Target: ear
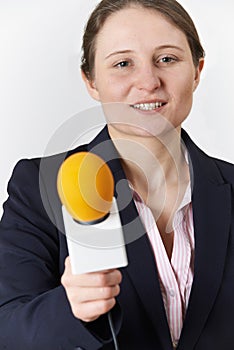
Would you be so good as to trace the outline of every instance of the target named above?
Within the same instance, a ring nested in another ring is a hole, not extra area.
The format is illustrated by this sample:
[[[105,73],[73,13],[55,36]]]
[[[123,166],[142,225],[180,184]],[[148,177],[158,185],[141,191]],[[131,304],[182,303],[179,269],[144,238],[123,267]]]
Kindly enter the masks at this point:
[[[195,70],[194,86],[193,91],[195,91],[198,85],[199,85],[201,73],[204,66],[204,58],[200,58],[199,63]]]
[[[100,101],[99,93],[95,83],[95,80],[89,79],[86,75],[82,69],[81,71],[81,75],[84,82],[88,91],[89,95],[94,99],[98,101]]]

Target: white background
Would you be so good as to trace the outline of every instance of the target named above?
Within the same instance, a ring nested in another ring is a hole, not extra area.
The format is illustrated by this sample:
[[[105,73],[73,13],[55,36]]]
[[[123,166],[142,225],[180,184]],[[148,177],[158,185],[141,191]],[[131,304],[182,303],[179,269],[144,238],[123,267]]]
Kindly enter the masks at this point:
[[[79,112],[96,105],[89,97],[81,80],[79,70],[81,39],[85,22],[91,10],[99,0],[0,0],[0,116],[1,120],[0,137],[0,215],[2,211],[2,203],[7,197],[6,187],[15,163],[22,158],[29,158],[43,155],[47,144],[54,132],[61,124],[72,116]],[[233,18],[234,4],[232,0],[180,0],[181,4],[186,8],[196,23],[203,45],[206,51],[206,63],[201,83],[195,94],[193,110],[189,118],[184,125],[194,140],[206,151],[210,154],[229,161],[234,162],[234,125],[233,117],[234,97],[233,81],[234,75],[234,46],[233,41],[234,23]]]

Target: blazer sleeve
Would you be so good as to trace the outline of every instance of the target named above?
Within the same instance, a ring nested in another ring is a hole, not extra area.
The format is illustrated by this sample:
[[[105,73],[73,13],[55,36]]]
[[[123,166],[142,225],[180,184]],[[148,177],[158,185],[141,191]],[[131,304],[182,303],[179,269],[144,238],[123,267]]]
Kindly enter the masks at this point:
[[[22,160],[16,166],[8,185],[9,198],[4,205],[4,212],[0,226],[0,350],[6,349],[13,350],[62,350],[87,349],[96,350],[102,347],[105,341],[94,334],[102,324],[102,320],[88,328],[86,324],[73,316],[65,291],[60,282],[61,277],[59,271],[59,247],[58,230],[49,219],[41,201],[39,187],[39,177],[38,162],[34,160]]]

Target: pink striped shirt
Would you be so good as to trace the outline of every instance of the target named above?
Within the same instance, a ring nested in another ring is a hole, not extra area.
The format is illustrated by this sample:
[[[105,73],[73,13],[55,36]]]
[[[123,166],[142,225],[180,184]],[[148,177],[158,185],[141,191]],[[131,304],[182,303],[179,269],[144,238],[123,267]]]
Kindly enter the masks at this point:
[[[158,229],[151,211],[135,191],[133,197],[139,214],[148,234],[154,253],[157,268],[159,277],[162,296],[169,326],[174,349],[176,349],[182,328],[185,314],[188,304],[194,273],[194,233],[191,198],[191,189],[189,185],[180,206],[175,214],[173,222],[174,234],[174,239],[172,255],[170,261],[167,254]]]

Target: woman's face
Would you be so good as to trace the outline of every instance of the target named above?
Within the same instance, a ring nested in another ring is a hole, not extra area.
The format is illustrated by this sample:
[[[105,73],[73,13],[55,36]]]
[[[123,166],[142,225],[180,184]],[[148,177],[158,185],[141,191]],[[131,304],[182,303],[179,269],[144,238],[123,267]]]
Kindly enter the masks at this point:
[[[107,19],[97,37],[96,44],[95,64],[92,81],[86,81],[90,95],[102,103],[122,102],[138,119],[152,118],[159,113],[175,127],[179,127],[189,113],[192,105],[193,93],[199,82],[200,75],[203,65],[203,60],[201,60],[199,66],[195,68],[187,39],[184,33],[169,22],[158,12],[140,7],[125,8],[112,15]]]

